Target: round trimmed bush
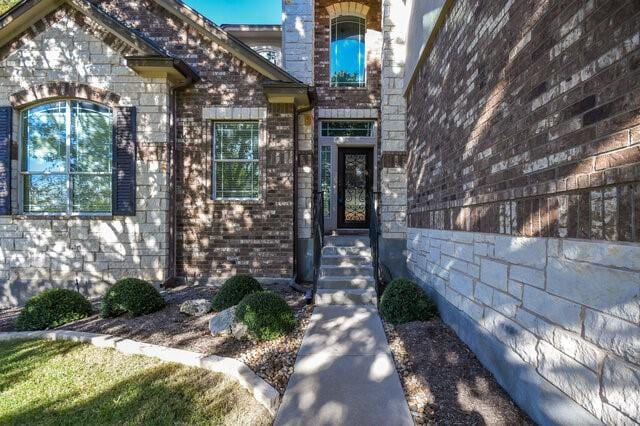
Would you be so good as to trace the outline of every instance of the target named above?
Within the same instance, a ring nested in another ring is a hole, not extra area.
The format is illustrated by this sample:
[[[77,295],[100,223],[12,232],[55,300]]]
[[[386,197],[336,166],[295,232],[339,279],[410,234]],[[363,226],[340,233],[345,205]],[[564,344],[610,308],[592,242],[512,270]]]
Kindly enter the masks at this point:
[[[162,309],[165,305],[165,301],[158,291],[149,283],[143,280],[135,278],[125,278],[116,282],[108,291],[103,299],[101,309],[101,315],[104,317],[112,317],[127,313],[137,316],[151,313]]]
[[[226,280],[218,292],[214,297],[212,303],[212,309],[215,311],[220,311],[236,305],[246,296],[253,293],[262,291],[262,287],[256,279],[248,275],[236,275]]]
[[[280,337],[288,333],[295,327],[296,323],[292,310],[284,299],[274,293],[267,291],[258,292],[250,294],[243,298],[236,308],[236,318],[245,324],[250,334],[255,337],[261,340],[272,340]]]
[[[65,289],[49,289],[31,298],[25,305],[18,317],[16,323],[17,329],[22,331],[39,330],[58,327],[67,323],[79,320],[88,316],[92,313],[92,307],[90,302],[82,295],[76,291]]]
[[[399,278],[392,281],[386,288],[381,298],[380,305],[380,315],[387,321],[393,324],[397,324],[414,321],[423,320],[429,320],[437,315],[437,310],[436,306],[430,297],[414,282],[404,278]]]

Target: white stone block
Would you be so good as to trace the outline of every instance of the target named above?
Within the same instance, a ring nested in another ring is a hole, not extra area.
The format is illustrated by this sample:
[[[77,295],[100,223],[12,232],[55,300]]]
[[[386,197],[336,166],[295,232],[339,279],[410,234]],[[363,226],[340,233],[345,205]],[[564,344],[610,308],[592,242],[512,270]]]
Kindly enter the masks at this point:
[[[544,238],[516,237],[496,236],[495,245],[495,257],[513,264],[528,266],[540,269],[545,268],[546,258],[546,243]]]
[[[593,372],[575,361],[555,348],[550,344],[544,341],[540,341],[538,348],[538,370],[540,374],[567,394],[573,399],[597,417],[600,417],[602,412],[602,403],[599,394],[599,377]]]
[[[533,287],[525,286],[523,296],[523,307],[569,330],[577,332],[581,332],[581,306],[575,303],[570,302]]]
[[[633,419],[640,419],[640,368],[618,360],[612,357],[607,357],[604,364],[602,379],[602,383],[603,395],[609,403]]]
[[[480,277],[481,281],[494,287],[507,292],[507,284],[508,268],[506,264],[493,261],[488,259],[482,258],[480,268],[481,266]]]
[[[550,258],[547,267],[547,291],[596,309],[604,311],[636,323],[640,323],[640,272],[633,272],[614,269],[581,262],[575,262],[570,260]]]
[[[604,349],[609,350],[626,359],[640,365],[640,326],[597,312],[587,309],[585,314],[584,325],[584,331],[585,338]]]

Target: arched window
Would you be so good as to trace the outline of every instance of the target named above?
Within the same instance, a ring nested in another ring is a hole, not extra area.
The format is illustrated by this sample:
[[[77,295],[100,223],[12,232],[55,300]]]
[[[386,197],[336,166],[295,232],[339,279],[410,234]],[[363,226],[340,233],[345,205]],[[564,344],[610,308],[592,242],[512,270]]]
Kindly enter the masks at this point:
[[[87,101],[77,100],[61,100],[32,107],[22,112],[21,175],[22,199],[23,212],[29,213],[79,214],[86,213],[92,214],[111,213],[112,207],[112,153],[113,145],[112,112],[110,108]]]
[[[331,20],[331,38],[330,65],[331,85],[341,87],[350,86],[361,87],[365,85],[365,36],[366,26],[365,19],[355,16],[337,16]]]

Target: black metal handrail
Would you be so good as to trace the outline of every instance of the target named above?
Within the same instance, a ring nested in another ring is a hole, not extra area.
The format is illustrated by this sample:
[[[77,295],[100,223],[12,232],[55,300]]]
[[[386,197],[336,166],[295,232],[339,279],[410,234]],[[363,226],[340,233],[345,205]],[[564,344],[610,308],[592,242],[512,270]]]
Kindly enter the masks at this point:
[[[373,275],[375,283],[376,293],[379,301],[380,295],[379,263],[379,236],[380,234],[378,212],[379,200],[380,192],[369,192],[369,236],[372,255],[372,259]]]
[[[313,225],[312,229],[313,235],[313,285],[311,294],[306,297],[308,303],[314,302],[317,288],[320,271],[322,253],[322,249],[324,245],[324,195],[322,191],[314,191],[314,206]]]

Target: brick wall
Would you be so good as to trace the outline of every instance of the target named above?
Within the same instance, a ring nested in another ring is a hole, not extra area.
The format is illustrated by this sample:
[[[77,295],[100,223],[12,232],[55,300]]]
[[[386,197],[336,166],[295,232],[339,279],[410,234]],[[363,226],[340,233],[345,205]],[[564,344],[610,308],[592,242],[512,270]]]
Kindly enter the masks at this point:
[[[366,86],[362,88],[348,87],[330,87],[330,58],[331,22],[326,7],[339,1],[333,0],[315,0],[314,50],[314,81],[318,97],[317,106],[331,108],[362,108],[379,107],[380,93],[381,45],[381,9],[380,0],[357,1],[370,7],[367,17],[366,51]]]
[[[638,31],[638,1],[590,2],[535,2],[531,4],[512,2],[502,9],[502,2],[491,2],[475,9],[455,7],[428,60],[417,72],[414,85],[409,92],[409,140],[412,150],[409,160],[409,225],[416,227],[493,232],[515,235],[569,237],[628,241],[640,241],[639,215],[633,213],[640,205],[640,167],[640,97],[640,35]],[[463,28],[454,25],[456,18],[473,20]],[[420,102],[425,98],[435,101]]]
[[[574,422],[586,413],[607,424],[631,424],[640,417],[637,401],[640,397],[640,258],[639,235],[640,185],[640,4],[636,1],[585,1],[567,2],[455,2],[427,59],[419,65],[408,93],[408,267],[417,280],[436,295],[450,323],[466,317],[478,332],[457,329],[518,403],[538,422]],[[499,350],[476,342],[485,334],[499,343]]]
[[[177,191],[178,221],[177,271],[179,275],[188,277],[189,282],[215,282],[236,273],[250,273],[257,277],[290,278],[293,270],[293,115],[291,107],[284,105],[269,105],[261,88],[262,76],[223,48],[151,1],[133,2],[124,1],[101,1],[102,7],[151,39],[175,56],[181,58],[197,72],[201,80],[193,86],[179,91],[177,103],[178,161]],[[213,201],[211,195],[211,150],[212,120],[203,115],[203,109],[217,106],[240,108],[268,108],[267,117],[261,121],[261,183],[263,187],[260,201]]]
[[[166,210],[168,197],[166,176],[168,128],[168,85],[165,79],[140,77],[124,65],[122,45],[106,44],[103,40],[109,40],[109,36],[70,8],[63,8],[48,16],[18,38],[12,49],[3,49],[0,59],[0,105],[9,105],[11,96],[26,89],[32,94],[31,86],[49,84],[48,88],[63,87],[56,82],[72,82],[94,88],[96,93],[110,91],[119,104],[137,106],[139,156],[137,162],[137,213],[135,217],[39,218],[19,215],[18,174],[19,112],[14,112],[12,202],[13,217],[0,217],[0,307],[15,305],[46,287],[65,286],[75,288],[76,279],[84,293],[91,295],[101,294],[109,284],[124,276],[136,276],[158,283],[166,280],[167,242]]]

